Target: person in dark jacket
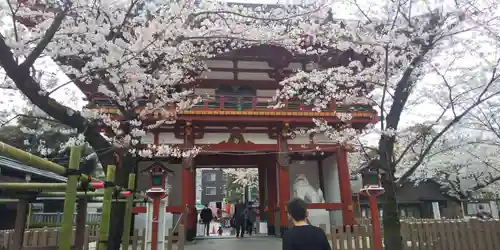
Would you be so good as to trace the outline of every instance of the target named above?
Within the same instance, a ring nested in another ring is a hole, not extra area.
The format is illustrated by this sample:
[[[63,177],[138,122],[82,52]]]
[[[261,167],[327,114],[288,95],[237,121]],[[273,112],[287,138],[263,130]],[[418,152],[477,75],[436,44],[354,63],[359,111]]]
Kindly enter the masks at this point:
[[[246,219],[245,212],[246,206],[242,202],[238,200],[234,207],[234,211],[233,218],[236,231],[236,236],[239,237],[243,237],[245,229],[245,223]]]
[[[210,223],[213,219],[213,214],[211,209],[209,208],[207,203],[201,212],[200,216],[202,221],[204,225],[204,229],[206,236],[209,236],[210,227]]]
[[[252,236],[253,230],[255,223],[257,215],[255,208],[251,207],[249,207],[248,210],[246,222],[246,229],[249,235]]]
[[[282,250],[331,250],[331,246],[325,233],[321,228],[310,225],[307,221],[308,214],[307,209],[307,203],[303,200],[299,198],[294,198],[287,203],[288,216],[292,221],[294,226],[290,229],[286,230],[283,237]]]

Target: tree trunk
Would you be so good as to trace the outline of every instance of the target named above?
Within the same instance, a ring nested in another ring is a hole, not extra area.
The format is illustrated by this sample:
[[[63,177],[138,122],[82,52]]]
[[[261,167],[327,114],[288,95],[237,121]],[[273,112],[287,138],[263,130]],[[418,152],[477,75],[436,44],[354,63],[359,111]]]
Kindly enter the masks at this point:
[[[111,216],[108,242],[108,246],[107,250],[120,250],[123,231],[125,212],[125,202],[113,202],[111,210],[112,218]]]
[[[109,235],[108,242],[108,246],[107,250],[120,250],[123,233],[124,222],[125,212],[125,202],[113,202],[111,209],[112,216],[110,222]],[[128,183],[128,178],[129,174],[135,171],[137,162],[133,156],[127,153],[125,156],[121,157],[121,161],[118,165],[117,170],[117,174],[115,178],[115,183],[123,187],[127,187]]]
[[[384,197],[385,199],[383,205],[383,214],[384,242],[386,250],[403,250],[402,238],[401,233],[401,228],[398,211],[398,206],[396,196],[396,192],[397,188],[396,183],[388,178],[384,178],[383,184],[383,188],[385,189]]]
[[[382,181],[382,185],[385,191],[384,195],[383,212],[384,241],[385,249],[390,250],[403,250],[402,240],[400,231],[401,227],[400,225],[396,192],[398,187],[395,181],[395,167],[393,161],[394,143],[396,139],[392,136],[382,135],[379,144],[379,149],[380,167],[383,172]]]

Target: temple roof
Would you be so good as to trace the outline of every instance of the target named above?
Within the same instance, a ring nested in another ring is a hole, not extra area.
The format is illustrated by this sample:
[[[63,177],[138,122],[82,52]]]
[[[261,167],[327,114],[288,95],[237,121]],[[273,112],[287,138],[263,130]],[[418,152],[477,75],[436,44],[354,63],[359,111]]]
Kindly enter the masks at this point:
[[[20,172],[25,173],[36,175],[41,177],[48,178],[52,180],[56,180],[62,182],[66,182],[67,178],[48,171],[38,169],[15,160],[7,157],[1,156],[0,157],[0,169],[5,168],[5,169],[9,169]]]

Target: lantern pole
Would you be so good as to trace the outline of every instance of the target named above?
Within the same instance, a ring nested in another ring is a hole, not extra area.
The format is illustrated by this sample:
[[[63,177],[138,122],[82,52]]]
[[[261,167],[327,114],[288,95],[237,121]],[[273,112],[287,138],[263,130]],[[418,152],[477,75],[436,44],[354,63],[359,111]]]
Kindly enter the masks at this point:
[[[152,199],[153,205],[152,217],[151,230],[151,250],[158,250],[158,234],[159,220],[160,206],[161,200],[167,197],[166,184],[166,168],[160,164],[153,164],[144,171],[149,172],[151,180],[151,188],[145,192],[147,196]],[[158,177],[161,180],[158,183]]]
[[[375,250],[382,250],[382,239],[380,222],[379,213],[378,209],[377,196],[373,195],[370,195],[369,198],[370,209],[371,215],[371,221],[373,237],[373,242],[372,240],[373,248]]]
[[[372,233],[373,233],[372,242],[373,250],[383,250],[382,242],[382,238],[380,221],[378,207],[377,196],[382,195],[385,191],[381,185],[380,176],[378,168],[372,168],[369,166],[364,168],[360,171],[362,176],[362,180],[363,186],[360,191],[360,194],[368,197],[369,199],[371,219]],[[370,164],[377,164],[374,162]]]

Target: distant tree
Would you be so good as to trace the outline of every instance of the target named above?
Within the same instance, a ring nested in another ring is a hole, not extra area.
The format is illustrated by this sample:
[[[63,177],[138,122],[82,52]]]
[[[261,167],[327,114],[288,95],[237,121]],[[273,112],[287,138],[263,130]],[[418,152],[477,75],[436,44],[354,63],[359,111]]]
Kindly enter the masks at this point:
[[[231,175],[225,174],[227,176],[225,186],[225,196],[226,200],[230,203],[236,202],[238,200],[243,199],[244,187],[244,186],[239,183],[235,183],[235,177]]]
[[[48,159],[66,167],[69,162],[69,149],[72,144],[70,138],[75,138],[75,131],[64,126],[59,123],[40,116],[35,116],[34,111],[23,115],[18,115],[6,125],[0,127],[0,141],[38,156]],[[97,157],[97,153],[93,151],[91,147],[85,147],[83,154],[85,156],[82,161],[80,167],[84,172],[98,176],[102,176],[103,172]]]

